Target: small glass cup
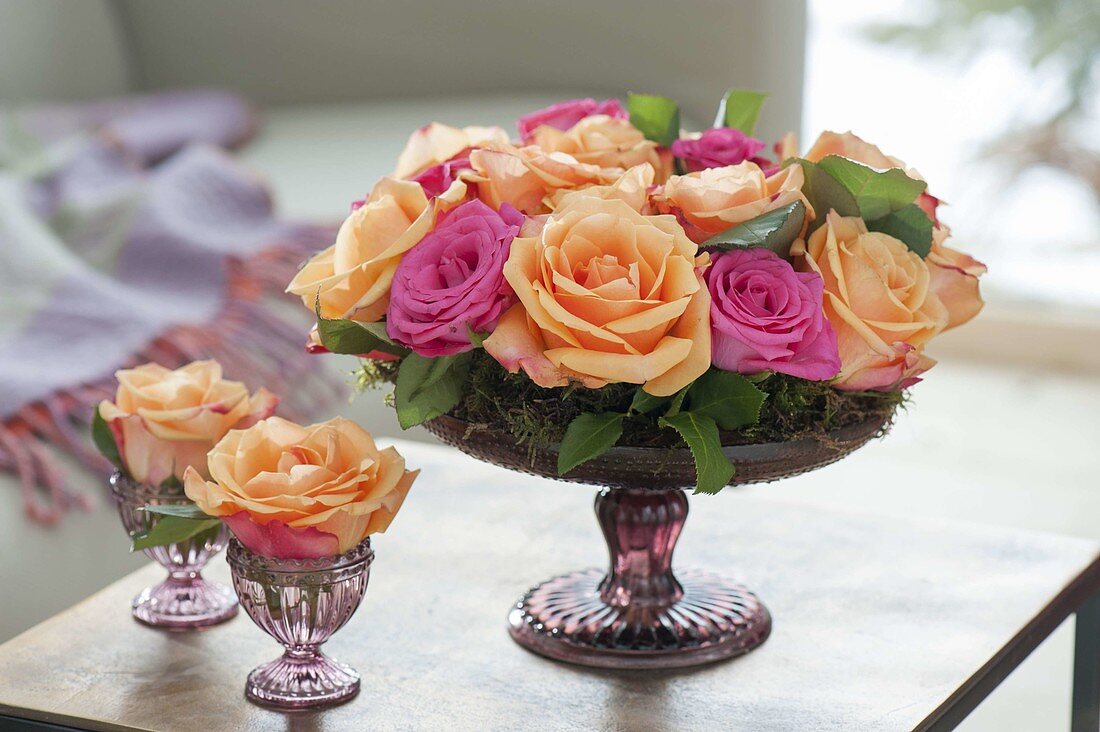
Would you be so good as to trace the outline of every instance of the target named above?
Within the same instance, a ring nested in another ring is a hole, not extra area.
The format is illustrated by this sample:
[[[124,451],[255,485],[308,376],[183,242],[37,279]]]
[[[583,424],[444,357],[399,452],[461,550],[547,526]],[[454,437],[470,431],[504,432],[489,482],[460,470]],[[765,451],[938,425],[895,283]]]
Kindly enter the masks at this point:
[[[261,705],[290,710],[337,704],[353,698],[360,690],[360,676],[354,669],[322,654],[319,647],[350,619],[364,596],[374,555],[368,538],[346,554],[316,559],[277,559],[254,554],[233,537],[227,553],[235,589],[246,612],[258,626],[285,647],[282,657],[253,669],[246,680],[246,697]]]
[[[223,549],[229,537],[228,528],[223,524],[218,528],[183,542],[144,549],[144,554],[168,570],[168,578],[158,585],[145,589],[132,600],[133,616],[145,624],[170,630],[189,630],[221,623],[235,616],[238,609],[237,598],[229,587],[202,579],[201,572],[211,557]],[[123,524],[130,535],[150,530],[159,520],[159,515],[138,510],[145,505],[183,505],[189,502],[182,487],[154,486],[138,483],[116,472],[110,479],[110,487]]]

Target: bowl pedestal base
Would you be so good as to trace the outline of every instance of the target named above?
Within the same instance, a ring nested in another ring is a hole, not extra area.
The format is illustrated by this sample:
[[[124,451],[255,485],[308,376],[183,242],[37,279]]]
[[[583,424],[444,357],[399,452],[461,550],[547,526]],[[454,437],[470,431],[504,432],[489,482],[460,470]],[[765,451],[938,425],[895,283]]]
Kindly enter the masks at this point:
[[[730,658],[748,652],[764,642],[771,631],[771,615],[755,595],[737,583],[709,573],[685,570],[678,579],[671,570],[672,554],[687,515],[688,503],[684,490],[603,489],[596,497],[595,510],[609,548],[611,566],[607,574],[594,568],[554,578],[530,590],[508,615],[512,639],[528,650],[556,660],[600,668],[629,669],[689,667]]]

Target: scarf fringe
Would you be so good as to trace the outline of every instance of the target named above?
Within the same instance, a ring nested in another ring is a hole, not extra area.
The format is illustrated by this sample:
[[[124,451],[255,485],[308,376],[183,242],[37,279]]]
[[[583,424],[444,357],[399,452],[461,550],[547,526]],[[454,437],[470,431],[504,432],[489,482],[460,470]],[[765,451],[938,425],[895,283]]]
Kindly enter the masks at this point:
[[[215,358],[223,365],[227,377],[244,381],[252,390],[262,385],[282,397],[278,413],[294,421],[306,421],[334,407],[347,393],[340,380],[324,372],[322,363],[304,351],[305,327],[276,315],[262,300],[281,293],[301,262],[315,249],[316,235],[307,242],[295,242],[272,248],[246,260],[228,259],[228,292],[223,310],[206,325],[178,325],[118,366],[126,368],[153,361],[172,369],[194,360]],[[114,469],[92,446],[89,427],[97,403],[114,398],[116,382],[112,373],[93,383],[74,386],[27,405],[0,423],[0,470],[18,476],[26,515],[35,522],[57,525],[67,511],[74,509],[89,510],[95,503],[94,494],[73,489],[59,464],[57,452],[69,453],[92,473],[103,476]]]

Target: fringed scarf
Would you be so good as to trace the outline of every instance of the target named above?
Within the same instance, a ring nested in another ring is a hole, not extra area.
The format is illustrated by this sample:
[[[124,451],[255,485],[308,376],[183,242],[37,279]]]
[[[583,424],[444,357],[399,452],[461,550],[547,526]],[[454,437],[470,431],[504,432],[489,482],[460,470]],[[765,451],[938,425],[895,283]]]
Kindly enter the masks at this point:
[[[68,509],[90,505],[91,496],[68,485],[58,463],[57,450],[68,452],[97,473],[110,470],[85,437],[95,403],[114,394],[114,370],[153,360],[171,368],[199,358],[217,358],[228,377],[266,387],[284,397],[279,412],[293,419],[309,419],[334,401],[341,389],[303,349],[305,324],[273,313],[269,296],[282,291],[302,259],[331,242],[333,229],[282,222],[274,218],[270,196],[260,181],[238,166],[225,151],[244,143],[255,131],[255,117],[244,101],[219,92],[184,92],[96,104],[0,111],[0,470],[18,475],[28,516],[52,524]]]

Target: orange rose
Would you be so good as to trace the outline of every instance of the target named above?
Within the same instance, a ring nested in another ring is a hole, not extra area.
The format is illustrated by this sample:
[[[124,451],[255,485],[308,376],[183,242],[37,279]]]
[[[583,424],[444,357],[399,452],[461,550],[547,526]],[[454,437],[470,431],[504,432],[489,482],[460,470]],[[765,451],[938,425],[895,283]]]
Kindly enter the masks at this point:
[[[432,123],[415,131],[411,136],[399,157],[394,177],[405,178],[412,176],[430,167],[451,159],[468,149],[497,144],[507,144],[509,140],[507,132],[500,127],[474,127],[456,128],[438,123]]]
[[[279,400],[262,388],[251,396],[243,383],[222,379],[222,367],[214,360],[194,362],[174,371],[157,364],[147,364],[115,373],[119,385],[114,402],[104,401],[99,404],[99,413],[111,430],[127,473],[137,482],[158,485],[172,477],[181,478],[190,467],[206,475],[206,452],[231,429],[246,426],[271,415]]]
[[[824,286],[824,312],[836,332],[842,368],[834,383],[838,388],[850,390],[889,390],[908,386],[917,375],[935,363],[921,354],[927,341],[945,328],[948,322],[948,311],[931,287],[931,278],[927,264],[897,239],[882,233],[868,231],[863,221],[856,217],[842,217],[830,211],[825,223],[811,235],[808,241],[796,240],[790,254],[801,258],[800,267],[821,274]]]
[[[451,208],[465,198],[466,185],[458,180],[443,194],[430,201],[419,183],[384,177],[375,187],[364,205],[351,213],[340,228],[335,243],[309,260],[288,285],[287,292],[300,296],[305,306],[312,311],[319,299],[321,316],[327,318],[348,318],[365,322],[375,322],[383,316],[387,308],[392,277],[403,255],[423,238],[433,227],[438,214]]]
[[[570,201],[583,196],[605,199],[616,199],[624,201],[633,209],[641,213],[647,213],[649,208],[648,192],[653,183],[655,174],[652,165],[644,164],[629,169],[615,181],[607,185],[595,185],[576,190],[564,189],[559,190],[547,197],[546,202],[552,210],[558,210],[568,205]]]
[[[488,149],[473,150],[469,156],[473,171],[461,174],[464,180],[477,184],[478,197],[495,210],[499,210],[502,203],[507,203],[519,210],[530,215],[548,212],[549,208],[546,198],[559,190],[569,190],[613,182],[624,172],[619,168],[606,168],[579,162],[571,156],[562,152],[549,153],[536,146],[515,147],[508,144]]]
[[[530,142],[546,151],[565,153],[582,163],[595,165],[599,167],[625,169],[648,162],[658,174],[658,180],[665,180],[667,166],[658,151],[657,143],[648,139],[627,120],[614,118],[606,115],[593,115],[582,119],[569,129],[564,131],[545,125],[535,128]]]
[[[798,157],[798,153],[797,138],[793,132],[786,132],[774,146],[774,151],[779,162],[782,163],[789,159]]]
[[[931,250],[926,260],[931,276],[931,288],[943,303],[948,312],[947,329],[966,323],[980,312],[984,305],[979,289],[979,279],[986,271],[986,266],[969,255],[948,247],[943,243],[949,238],[949,229],[941,226],[934,230]]]
[[[706,254],[696,259],[697,249],[672,216],[643,216],[622,200],[579,196],[549,216],[538,236],[515,238],[503,273],[521,301],[507,312],[483,347],[512,373],[522,368],[539,386],[562,386],[574,379],[593,389],[614,382],[642,384],[646,392],[658,396],[671,395],[704,373],[710,364],[709,294],[695,268],[707,265]]]
[[[712,236],[767,212],[800,200],[807,206],[807,221],[815,214],[801,191],[804,179],[802,168],[794,164],[766,178],[760,166],[747,160],[737,165],[703,170],[683,176],[673,176],[650,197],[658,211],[678,214],[686,224],[685,228],[692,239],[700,243]]]
[[[210,480],[205,480],[198,470],[189,469],[184,476],[186,494],[205,514],[223,517],[239,540],[253,552],[281,558],[328,556],[349,551],[370,534],[387,530],[419,471],[406,471],[404,460],[393,447],[379,450],[369,432],[342,417],[306,427],[278,418],[266,419],[245,430],[230,431],[208,454]]]
[[[826,131],[821,133],[804,158],[812,162],[817,162],[830,155],[837,155],[871,167],[880,169],[905,168],[905,164],[897,158],[884,154],[879,148],[850,132],[840,133]]]

